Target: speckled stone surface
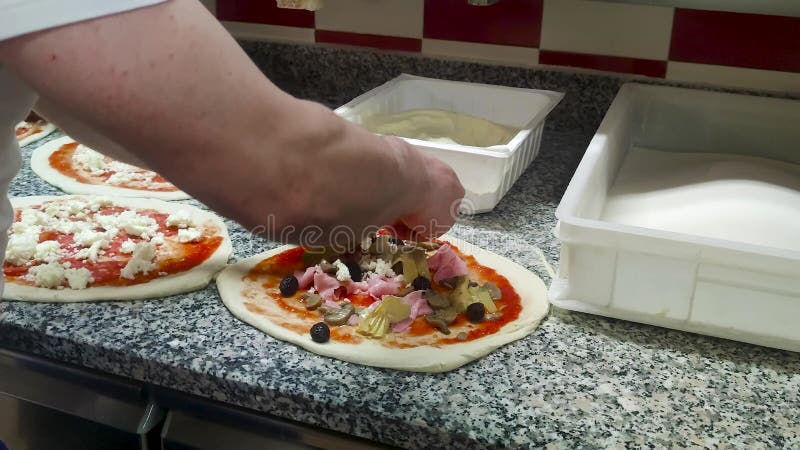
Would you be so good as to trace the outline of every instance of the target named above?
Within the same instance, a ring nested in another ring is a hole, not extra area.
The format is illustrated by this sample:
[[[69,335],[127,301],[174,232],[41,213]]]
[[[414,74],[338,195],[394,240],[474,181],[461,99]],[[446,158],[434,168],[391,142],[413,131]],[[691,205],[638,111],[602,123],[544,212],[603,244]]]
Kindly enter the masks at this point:
[[[274,339],[238,321],[225,309],[212,285],[201,291],[148,301],[55,305],[0,301],[0,345],[72,363],[397,446],[411,449],[548,448],[782,448],[800,447],[800,355],[605,318],[554,310],[533,335],[504,347],[474,363],[445,374],[416,374],[365,367],[317,356]],[[552,265],[558,260],[558,245],[550,232],[555,224],[554,210],[596,125],[583,125],[583,120],[599,121],[619,82],[611,81],[604,87],[589,79],[566,77],[560,81],[542,79],[543,87],[571,92],[587,89],[586,98],[597,96],[598,112],[562,110],[546,131],[540,155],[493,212],[460,221],[453,233],[519,262],[549,280],[538,247]],[[26,163],[10,190],[12,195],[52,194],[59,193],[31,173],[27,161],[35,144],[23,150]],[[276,245],[249,238],[246,232],[229,221],[236,255],[241,258]],[[334,104],[359,92],[336,93],[331,88],[315,96],[311,87],[305,95]],[[375,72],[363,89],[388,79]],[[483,82],[495,72],[485,67],[486,75],[468,75]],[[298,81],[318,68],[303,71],[295,66]],[[428,68],[425,74],[437,76],[437,69]],[[572,108],[583,103],[566,101]],[[288,79],[277,79],[285,87]]]

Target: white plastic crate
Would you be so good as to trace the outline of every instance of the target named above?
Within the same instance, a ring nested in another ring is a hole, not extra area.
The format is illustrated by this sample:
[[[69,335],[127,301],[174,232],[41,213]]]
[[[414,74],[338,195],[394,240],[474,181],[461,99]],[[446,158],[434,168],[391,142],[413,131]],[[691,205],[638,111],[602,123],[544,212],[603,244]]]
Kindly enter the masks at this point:
[[[756,216],[753,211],[720,208],[720,233],[738,234],[740,230],[724,227],[731,217],[737,218],[731,226],[762,227],[762,232],[738,241],[689,232],[619,223],[608,219],[609,194],[628,155],[642,148],[671,152],[724,154],[734,162],[724,167],[726,175],[716,180],[713,170],[705,174],[714,188],[743,187],[742,196],[752,189],[771,188],[797,201],[800,196],[800,180],[786,179],[775,187],[747,172],[748,162],[738,165],[739,158],[761,157],[800,169],[800,101],[633,84],[623,85],[589,146],[559,206],[557,235],[562,244],[560,267],[549,293],[552,303],[560,307],[800,352],[800,227],[793,228],[798,215]],[[677,211],[705,206],[702,195],[680,204],[664,203],[644,205],[645,209],[672,208]],[[693,179],[673,179],[674,189],[696,189]],[[796,204],[764,204],[764,211],[791,211]],[[629,193],[632,197],[662,192],[654,191]],[[730,199],[740,200],[735,189]]]
[[[465,200],[462,204],[462,211],[468,213],[480,213],[493,209],[538,154],[545,117],[558,103],[564,95],[557,92],[432,79],[403,74],[376,88],[365,93],[334,111],[348,120],[361,124],[364,118],[374,114],[392,114],[415,109],[437,109],[465,114],[521,129],[507,144],[483,148],[403,138],[409,143],[449,164],[456,172],[466,191]]]

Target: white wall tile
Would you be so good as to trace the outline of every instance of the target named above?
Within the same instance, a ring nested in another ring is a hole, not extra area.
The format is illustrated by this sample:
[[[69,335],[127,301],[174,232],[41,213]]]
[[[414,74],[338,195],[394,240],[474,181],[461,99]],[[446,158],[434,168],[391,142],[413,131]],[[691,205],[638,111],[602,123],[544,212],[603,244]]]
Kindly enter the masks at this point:
[[[661,60],[667,60],[669,50],[674,9],[667,7],[607,3],[598,1],[572,0],[544,0],[541,42],[540,49]]]
[[[666,79],[670,80],[690,82],[706,83],[715,85],[762,90],[800,92],[800,73],[796,73],[712,65],[669,61],[667,67]]]
[[[422,39],[422,54],[440,56],[462,60],[502,63],[518,66],[535,66],[538,62],[538,50],[534,48],[517,47],[444,40],[428,39]]]
[[[417,38],[422,38],[424,6],[424,0],[328,0],[320,10],[316,11],[316,29],[326,30]]]

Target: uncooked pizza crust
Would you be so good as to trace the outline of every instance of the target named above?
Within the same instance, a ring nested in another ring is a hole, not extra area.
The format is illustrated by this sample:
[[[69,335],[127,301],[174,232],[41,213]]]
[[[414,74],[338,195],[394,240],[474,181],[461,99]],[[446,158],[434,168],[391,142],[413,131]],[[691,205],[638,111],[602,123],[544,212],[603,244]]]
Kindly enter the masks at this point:
[[[218,275],[216,283],[224,304],[239,319],[278,339],[298,345],[314,353],[364,365],[418,372],[443,372],[452,370],[484,356],[499,347],[522,338],[533,332],[548,312],[547,289],[540,278],[523,267],[505,258],[453,237],[445,236],[439,239],[455,244],[463,254],[474,256],[479,264],[492,268],[507,278],[520,297],[522,305],[520,316],[514,321],[508,323],[495,334],[464,343],[450,344],[439,347],[423,346],[412,348],[392,348],[381,345],[378,341],[366,339],[356,344],[335,342],[317,343],[311,340],[309,333],[301,334],[275,324],[266,317],[249,311],[241,294],[246,285],[242,280],[254,266],[263,260],[295,246],[284,246],[243,260],[226,268]]]
[[[52,289],[18,284],[6,282],[2,295],[2,299],[38,302],[65,302],[106,301],[133,300],[161,297],[192,291],[205,287],[219,270],[224,267],[232,253],[232,247],[226,226],[220,218],[214,214],[186,204],[172,203],[154,199],[112,198],[113,202],[117,205],[141,209],[151,209],[170,214],[182,210],[188,210],[199,224],[209,224],[217,228],[223,241],[213,254],[201,264],[185,272],[154,279],[145,283],[128,286],[107,286],[89,287],[80,290],[66,289]],[[66,196],[29,196],[10,199],[14,209],[38,205],[44,202],[59,199],[70,198]]]
[[[153,191],[142,189],[132,189],[108,185],[92,184],[85,184],[61,173],[50,165],[49,159],[52,154],[64,145],[76,142],[71,138],[66,136],[49,142],[34,150],[31,157],[31,168],[36,174],[47,182],[70,194],[83,194],[151,198],[165,200],[179,200],[192,198],[181,190],[171,191]]]
[[[39,132],[33,134],[22,139],[18,141],[18,145],[21,147],[28,145],[37,141],[47,136],[57,129],[55,125],[49,122],[44,122],[44,124]]]

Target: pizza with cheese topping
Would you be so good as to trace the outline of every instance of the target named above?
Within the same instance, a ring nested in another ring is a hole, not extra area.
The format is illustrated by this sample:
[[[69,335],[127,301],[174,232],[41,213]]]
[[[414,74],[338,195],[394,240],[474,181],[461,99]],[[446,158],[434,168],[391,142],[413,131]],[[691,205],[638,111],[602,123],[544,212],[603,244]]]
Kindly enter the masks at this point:
[[[218,216],[192,206],[151,199],[116,198],[94,196],[35,196],[13,198],[14,221],[10,229],[3,270],[5,285],[2,298],[14,300],[64,302],[111,300],[127,300],[166,296],[203,288],[226,263],[231,253],[231,246],[226,227]]]
[[[31,158],[31,169],[44,180],[70,194],[93,194],[132,197],[143,197],[167,200],[186,199],[190,197],[157,173],[115,160],[79,143],[68,136],[51,141],[33,151]]]
[[[37,141],[47,136],[57,129],[55,125],[44,120],[32,112],[25,120],[15,125],[15,135],[19,146],[22,147]]]
[[[497,348],[532,333],[548,311],[545,285],[536,275],[507,259],[462,241],[447,237],[431,242],[405,241],[383,231],[364,240],[357,251],[338,252],[328,248],[314,249],[286,246],[243,260],[223,270],[217,278],[217,285],[224,303],[234,316],[276,338],[293,343],[315,353],[365,365],[421,372],[439,372],[451,370],[485,355]]]

